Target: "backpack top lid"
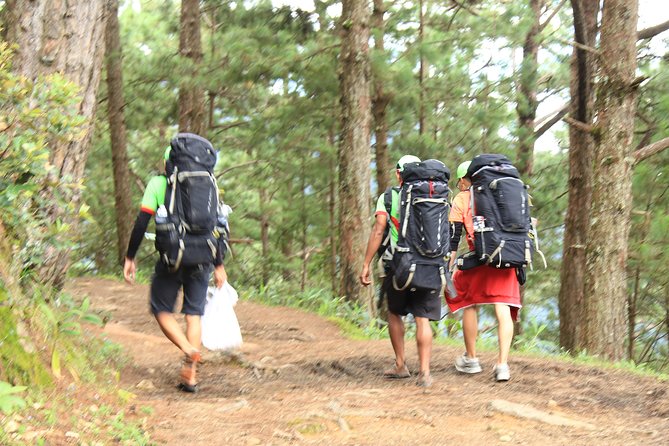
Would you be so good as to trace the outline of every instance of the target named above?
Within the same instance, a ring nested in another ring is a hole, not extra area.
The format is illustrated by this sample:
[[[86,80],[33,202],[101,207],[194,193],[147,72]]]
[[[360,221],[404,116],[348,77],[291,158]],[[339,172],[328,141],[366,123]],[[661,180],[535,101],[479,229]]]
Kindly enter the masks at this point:
[[[429,159],[421,162],[414,162],[405,164],[401,176],[404,183],[421,180],[426,181],[439,181],[448,182],[450,178],[450,171],[441,161],[434,159]]]
[[[170,141],[170,148],[169,157],[166,161],[166,173],[169,177],[173,172],[175,166],[179,168],[179,171],[189,171],[206,170],[212,173],[216,162],[216,153],[210,141],[198,135],[190,133],[179,133]]]
[[[510,176],[519,177],[518,172],[509,158],[501,154],[481,154],[474,157],[467,171],[467,176],[473,179],[473,178],[483,167],[491,167],[497,170],[504,171],[506,176]]]

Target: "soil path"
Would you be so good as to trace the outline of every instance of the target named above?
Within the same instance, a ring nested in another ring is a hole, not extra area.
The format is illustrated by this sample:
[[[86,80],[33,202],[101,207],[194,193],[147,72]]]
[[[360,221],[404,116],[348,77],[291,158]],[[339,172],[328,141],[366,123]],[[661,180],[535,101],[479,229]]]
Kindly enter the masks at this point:
[[[525,445],[669,445],[669,383],[624,372],[512,355],[512,381],[498,384],[492,380],[493,353],[481,354],[484,372],[471,377],[458,374],[451,364],[461,350],[443,346],[434,347],[432,369],[434,384],[427,392],[417,387],[413,379],[390,381],[380,378],[380,372],[393,362],[390,341],[358,341],[345,338],[335,325],[315,315],[289,308],[267,307],[243,300],[235,307],[245,341],[240,355],[234,356],[205,351],[199,375],[201,391],[194,395],[180,393],[175,387],[180,357],[178,350],[168,342],[147,310],[148,287],[97,279],[80,279],[69,285],[69,292],[79,296],[89,295],[94,308],[110,312],[112,317],[104,332],[112,340],[123,345],[134,361],[122,374],[122,384],[137,395],[136,405],[154,407],[149,424],[151,437],[157,444],[174,445],[480,445],[514,444]],[[414,340],[407,340],[408,366],[414,371],[417,360]],[[521,416],[511,414],[520,409]]]

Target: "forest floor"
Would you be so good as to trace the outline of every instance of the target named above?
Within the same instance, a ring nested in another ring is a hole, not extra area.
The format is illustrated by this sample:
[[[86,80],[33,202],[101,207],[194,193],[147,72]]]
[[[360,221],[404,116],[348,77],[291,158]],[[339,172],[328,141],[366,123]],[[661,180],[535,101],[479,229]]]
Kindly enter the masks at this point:
[[[186,395],[175,388],[181,357],[177,349],[163,336],[147,308],[148,287],[98,279],[78,279],[67,288],[76,296],[89,295],[93,308],[110,312],[113,317],[103,330],[106,337],[123,346],[131,360],[121,375],[121,385],[136,395],[135,407],[152,407],[145,425],[154,443],[164,445],[454,445],[636,445],[669,445],[669,382],[625,371],[513,354],[510,363],[513,378],[507,383],[495,383],[491,376],[495,353],[480,354],[484,372],[473,376],[457,374],[452,363],[463,349],[439,345],[433,348],[432,372],[435,384],[427,390],[417,387],[414,378],[394,381],[381,378],[381,372],[394,362],[389,340],[352,340],[342,335],[336,325],[318,316],[291,308],[263,306],[243,299],[235,306],[245,342],[238,356],[205,351],[199,374],[200,393]],[[407,339],[407,357],[410,370],[415,373],[417,362],[415,340]]]

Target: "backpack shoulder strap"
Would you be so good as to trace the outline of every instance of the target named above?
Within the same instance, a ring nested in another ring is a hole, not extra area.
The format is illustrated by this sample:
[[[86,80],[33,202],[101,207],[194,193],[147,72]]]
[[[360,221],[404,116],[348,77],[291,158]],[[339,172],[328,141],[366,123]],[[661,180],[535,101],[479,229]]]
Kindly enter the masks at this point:
[[[389,187],[388,187],[384,193],[384,206],[388,215],[388,219],[389,221],[392,214],[393,191],[395,192],[399,192],[399,187],[393,186]]]

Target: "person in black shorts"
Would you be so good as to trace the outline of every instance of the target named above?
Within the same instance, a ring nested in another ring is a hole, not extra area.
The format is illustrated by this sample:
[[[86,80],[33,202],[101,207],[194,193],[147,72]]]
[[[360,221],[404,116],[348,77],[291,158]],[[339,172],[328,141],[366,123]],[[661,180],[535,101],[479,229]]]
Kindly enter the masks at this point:
[[[168,339],[185,353],[181,375],[180,389],[187,392],[197,392],[196,365],[201,359],[201,317],[204,313],[208,283],[213,270],[215,287],[220,288],[228,278],[223,263],[224,251],[219,249],[213,263],[190,266],[181,266],[174,272],[170,272],[168,268],[161,260],[157,261],[151,283],[150,300],[150,308],[162,331]],[[136,268],[134,259],[150,220],[160,206],[164,205],[167,179],[164,175],[152,177],[144,192],[140,211],[133,228],[124,264],[124,279],[130,284],[134,283]],[[173,314],[178,293],[181,287],[184,293],[181,312],[185,315],[187,328],[185,335]],[[169,156],[169,147],[165,152],[165,161]]]
[[[441,298],[438,290],[426,291],[411,288],[401,291],[395,290],[392,283],[392,274],[387,274],[383,282],[381,292],[387,296],[389,313],[388,318],[389,335],[395,355],[395,365],[384,372],[383,376],[390,379],[399,379],[412,377],[405,362],[404,338],[405,329],[402,317],[412,313],[416,322],[416,337],[419,360],[419,372],[416,384],[423,387],[429,387],[432,383],[430,372],[430,362],[433,334],[430,322],[441,318]],[[361,285],[368,286],[371,282],[371,274],[370,265],[381,244],[386,226],[390,224],[390,232],[391,244],[396,245],[398,237],[399,213],[399,195],[397,191],[393,191],[391,210],[386,208],[383,194],[378,198],[375,216],[375,223],[369,238],[360,278]],[[398,162],[396,168],[397,182],[401,184],[401,172],[406,163],[421,161],[413,155],[404,155]]]

